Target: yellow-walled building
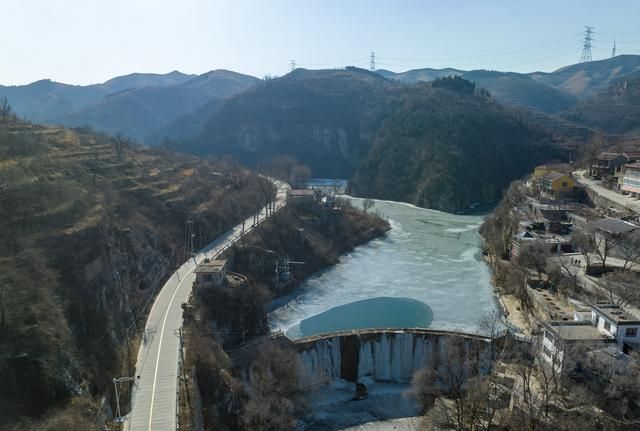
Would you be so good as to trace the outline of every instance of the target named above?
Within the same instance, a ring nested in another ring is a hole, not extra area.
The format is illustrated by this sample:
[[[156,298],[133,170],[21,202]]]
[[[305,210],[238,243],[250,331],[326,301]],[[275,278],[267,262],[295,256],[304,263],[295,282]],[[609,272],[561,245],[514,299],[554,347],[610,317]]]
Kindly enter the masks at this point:
[[[569,193],[572,192],[575,186],[575,183],[573,179],[570,175],[552,171],[542,177],[542,187],[545,192],[555,194]]]
[[[533,175],[535,179],[539,179],[545,176],[551,172],[551,168],[545,165],[541,165],[534,168],[534,172]]]

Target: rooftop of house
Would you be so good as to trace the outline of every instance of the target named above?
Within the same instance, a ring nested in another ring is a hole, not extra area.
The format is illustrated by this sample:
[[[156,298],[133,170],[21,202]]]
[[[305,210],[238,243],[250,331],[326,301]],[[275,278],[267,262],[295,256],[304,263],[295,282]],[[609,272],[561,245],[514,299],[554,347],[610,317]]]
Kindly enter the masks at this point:
[[[534,167],[534,170],[549,170],[564,171],[568,169],[570,169],[570,165],[566,163],[553,163],[549,164],[545,164]]]
[[[226,264],[227,260],[214,260],[206,261],[206,260],[202,263],[200,263],[194,273],[216,273],[221,272]]]
[[[617,158],[623,156],[621,153],[607,152],[602,152],[595,158],[598,160],[612,160]]]
[[[636,325],[640,325],[640,318],[630,313],[618,305],[609,303],[600,303],[592,305],[592,308],[596,313],[604,317],[613,322],[617,325],[626,325],[631,324]]]
[[[555,171],[551,171],[543,177],[545,180],[549,180],[553,181],[567,176],[567,174],[565,174]]]
[[[568,342],[577,341],[591,341],[601,342],[614,341],[612,338],[600,332],[596,327],[592,325],[590,321],[548,321],[543,323],[545,328],[556,336]]]
[[[567,210],[559,209],[540,209],[541,215],[546,219],[550,221],[565,221],[568,219],[567,214]]]
[[[632,223],[616,218],[606,217],[589,223],[589,228],[600,230],[607,233],[612,234],[617,234],[630,232],[638,228],[638,226]]]
[[[314,190],[308,189],[291,189],[287,191],[288,196],[295,197],[313,196],[314,194]]]
[[[625,169],[640,170],[640,163],[628,163],[626,164],[625,165]]]
[[[629,160],[639,160],[640,158],[640,151],[635,150],[633,151],[626,151],[622,154]]]

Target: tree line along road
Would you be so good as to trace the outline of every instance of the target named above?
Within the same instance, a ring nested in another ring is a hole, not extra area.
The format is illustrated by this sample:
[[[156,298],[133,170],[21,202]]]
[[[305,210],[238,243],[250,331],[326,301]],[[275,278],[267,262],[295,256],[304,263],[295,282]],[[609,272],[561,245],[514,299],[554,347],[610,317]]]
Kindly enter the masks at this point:
[[[240,223],[215,240],[176,270],[166,282],[156,297],[146,322],[144,333],[137,357],[135,376],[139,376],[134,383],[131,402],[131,411],[125,419],[124,429],[132,431],[175,431],[177,423],[177,409],[178,371],[180,340],[176,332],[182,325],[182,304],[188,301],[195,277],[196,262],[202,262],[205,258],[214,259],[241,237],[243,223]],[[259,223],[286,205],[286,195],[289,185],[280,181],[275,181],[277,188],[275,210],[268,216],[266,207],[259,212]],[[254,228],[252,215],[243,224],[252,227],[245,229],[245,233]]]

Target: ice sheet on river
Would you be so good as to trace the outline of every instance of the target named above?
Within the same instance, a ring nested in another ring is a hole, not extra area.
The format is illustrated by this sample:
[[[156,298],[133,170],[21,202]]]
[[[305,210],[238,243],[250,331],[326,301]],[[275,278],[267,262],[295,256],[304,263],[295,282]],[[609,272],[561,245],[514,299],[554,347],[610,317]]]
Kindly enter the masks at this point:
[[[311,277],[301,288],[291,301],[273,311],[269,317],[272,328],[286,330],[303,320],[336,306],[364,299],[384,296],[410,298],[425,302],[433,312],[431,328],[476,332],[479,318],[497,309],[491,288],[489,267],[482,261],[478,228],[482,222],[482,217],[475,215],[454,215],[432,210],[418,208],[407,204],[383,201],[376,201],[373,210],[389,219],[392,229],[385,237],[371,242],[344,256],[337,265]],[[354,203],[361,202],[354,198]]]

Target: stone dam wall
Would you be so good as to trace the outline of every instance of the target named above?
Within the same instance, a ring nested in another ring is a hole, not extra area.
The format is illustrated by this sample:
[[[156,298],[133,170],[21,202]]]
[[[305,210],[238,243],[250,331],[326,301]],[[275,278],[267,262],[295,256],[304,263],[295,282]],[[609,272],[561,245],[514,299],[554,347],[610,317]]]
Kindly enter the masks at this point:
[[[488,364],[491,346],[489,338],[478,335],[456,332],[416,329],[378,329],[353,331],[326,334],[288,341],[298,353],[303,370],[302,383],[307,387],[326,384],[335,379],[342,379],[355,382],[367,379],[382,381],[408,383],[416,371],[425,367],[435,367],[447,360],[453,343],[461,343],[466,355],[474,355],[483,363]]]

